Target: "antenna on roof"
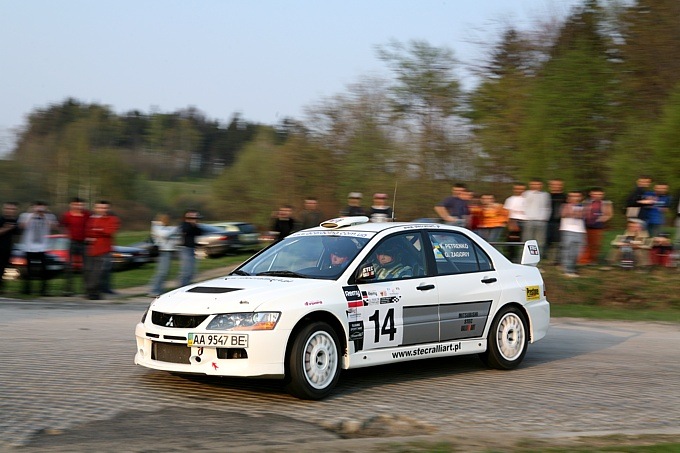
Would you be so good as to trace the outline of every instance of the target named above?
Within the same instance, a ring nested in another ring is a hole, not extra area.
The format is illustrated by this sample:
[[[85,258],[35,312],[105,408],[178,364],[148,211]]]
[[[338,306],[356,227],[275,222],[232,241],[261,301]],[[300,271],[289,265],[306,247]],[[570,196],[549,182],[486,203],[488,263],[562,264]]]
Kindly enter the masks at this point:
[[[397,185],[398,183],[395,179],[395,186],[393,198],[392,209],[392,216],[391,221],[393,222],[395,221],[396,201]]]

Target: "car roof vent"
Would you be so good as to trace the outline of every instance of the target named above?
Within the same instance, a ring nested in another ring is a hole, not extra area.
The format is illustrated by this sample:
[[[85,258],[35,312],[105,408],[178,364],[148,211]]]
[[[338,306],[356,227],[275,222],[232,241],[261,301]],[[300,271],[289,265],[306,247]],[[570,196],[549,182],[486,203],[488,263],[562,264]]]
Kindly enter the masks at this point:
[[[189,292],[200,293],[217,294],[231,292],[240,290],[243,288],[231,288],[209,287],[204,287],[200,286],[199,287],[195,287],[186,291]]]
[[[346,217],[341,217],[328,220],[321,223],[320,226],[324,228],[335,229],[356,225],[363,224],[369,222],[369,218],[366,216],[350,216]]]

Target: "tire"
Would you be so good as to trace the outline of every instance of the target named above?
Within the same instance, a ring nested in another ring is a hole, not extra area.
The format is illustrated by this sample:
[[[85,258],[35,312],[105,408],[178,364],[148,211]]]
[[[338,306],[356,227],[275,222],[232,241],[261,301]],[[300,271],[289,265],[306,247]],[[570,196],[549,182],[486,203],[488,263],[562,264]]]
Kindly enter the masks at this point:
[[[328,324],[321,322],[316,322],[304,327],[297,335],[293,341],[290,353],[288,382],[286,389],[290,394],[301,399],[318,400],[323,398],[330,394],[339,379],[340,371],[339,341],[335,332]]]
[[[487,351],[479,355],[480,359],[488,366],[492,368],[506,370],[516,368],[522,361],[527,351],[528,339],[528,333],[526,317],[517,307],[505,307],[498,313],[493,322],[490,329],[488,339]]]

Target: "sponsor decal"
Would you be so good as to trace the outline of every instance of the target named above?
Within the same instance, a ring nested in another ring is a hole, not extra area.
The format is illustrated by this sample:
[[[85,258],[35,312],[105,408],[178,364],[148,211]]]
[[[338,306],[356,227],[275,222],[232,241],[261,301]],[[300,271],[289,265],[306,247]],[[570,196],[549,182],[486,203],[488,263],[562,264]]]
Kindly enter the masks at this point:
[[[319,305],[323,304],[323,302],[319,300],[320,301],[313,301],[305,302],[304,305],[306,306],[310,306]]]
[[[348,231],[337,230],[333,230],[305,231],[292,234],[291,237],[316,236],[332,236],[336,237],[341,236],[348,237],[369,238],[375,235],[375,233],[360,232]]]
[[[404,230],[417,229],[426,228],[433,229],[437,229],[441,228],[441,224],[431,223],[421,223],[423,224],[417,223],[419,224],[413,224],[401,227]]]
[[[526,292],[526,297],[527,301],[538,300],[540,299],[540,290],[539,286],[528,286],[525,288]]]
[[[363,268],[362,267],[361,278],[366,278],[366,279],[375,277],[375,271],[373,266],[371,265],[372,266],[367,266]]]
[[[380,301],[380,304],[384,304],[395,303],[399,302],[401,296],[390,296],[388,297],[381,297],[379,301]]]
[[[474,331],[476,326],[475,324],[463,324],[465,325],[461,326],[461,331],[463,332],[467,332]],[[467,319],[466,321],[468,321]]]
[[[533,255],[539,255],[539,251],[537,246],[535,245],[528,245],[528,249],[530,254]]]
[[[345,297],[348,302],[353,301],[362,301],[362,294],[358,287],[359,286],[354,285],[352,286],[345,286],[344,285],[343,290]]]
[[[480,313],[476,312],[461,312],[459,313],[458,314],[458,318],[471,318],[478,317]]]
[[[364,338],[364,326],[362,321],[349,322],[349,340],[353,341],[360,340]]]
[[[219,368],[216,362],[212,362],[212,366],[215,371],[217,371],[218,367]]]
[[[361,315],[357,309],[358,308],[349,308],[346,310],[348,317],[348,321],[357,321],[361,319]]]
[[[455,353],[461,350],[462,346],[461,342],[456,343],[440,344],[433,347],[420,347],[413,349],[402,351],[393,352],[392,357],[396,359],[401,358],[411,357],[425,355],[435,354],[445,352],[453,352]]]
[[[365,306],[368,305],[378,304],[380,299],[377,291],[362,291],[362,298]]]

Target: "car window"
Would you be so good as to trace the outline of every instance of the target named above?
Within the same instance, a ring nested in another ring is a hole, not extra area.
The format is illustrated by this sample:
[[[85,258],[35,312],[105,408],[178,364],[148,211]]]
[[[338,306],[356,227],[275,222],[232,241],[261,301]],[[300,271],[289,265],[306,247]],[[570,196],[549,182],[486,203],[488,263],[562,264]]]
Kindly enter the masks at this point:
[[[250,275],[279,275],[285,277],[287,272],[291,276],[298,276],[307,278],[336,279],[345,271],[368,241],[365,237],[336,236],[327,234],[320,235],[290,236],[266,249],[236,270],[240,272],[244,272]]]
[[[238,226],[241,232],[247,234],[256,233],[256,229],[254,225],[250,224],[242,224]]]
[[[425,256],[420,233],[406,233],[393,235],[380,242],[373,251],[369,254],[368,261],[372,263],[374,269],[376,281],[396,280],[414,277],[421,277],[427,275]]]
[[[492,270],[493,268],[491,261],[488,256],[476,243],[466,236],[462,234],[454,232],[430,232],[429,235],[433,248],[438,274],[442,275],[475,272]]]
[[[221,233],[225,231],[224,228],[205,224],[200,224],[199,227],[201,228],[202,234],[208,234]]]

